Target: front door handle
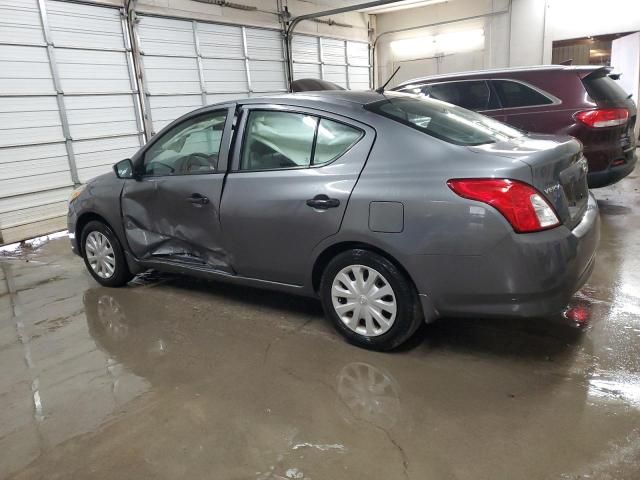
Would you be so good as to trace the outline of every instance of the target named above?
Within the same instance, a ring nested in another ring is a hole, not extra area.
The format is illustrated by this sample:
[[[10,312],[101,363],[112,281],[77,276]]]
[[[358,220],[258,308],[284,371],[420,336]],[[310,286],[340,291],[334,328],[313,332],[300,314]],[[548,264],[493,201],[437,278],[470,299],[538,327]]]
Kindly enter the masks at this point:
[[[198,193],[193,193],[189,198],[188,196],[187,201],[193,204],[202,205],[204,205],[209,203],[209,199],[205,196]]]
[[[325,210],[330,208],[334,208],[339,207],[340,203],[339,199],[331,198],[324,194],[319,194],[312,199],[308,199],[306,202],[307,205],[314,208],[319,209]]]

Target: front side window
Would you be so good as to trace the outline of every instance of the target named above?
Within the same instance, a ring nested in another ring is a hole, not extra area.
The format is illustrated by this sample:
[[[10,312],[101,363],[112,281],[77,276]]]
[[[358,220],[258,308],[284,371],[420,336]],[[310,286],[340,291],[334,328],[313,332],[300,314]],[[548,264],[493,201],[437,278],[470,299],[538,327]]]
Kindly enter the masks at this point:
[[[491,91],[486,81],[482,80],[480,81],[463,81],[447,83],[434,84],[429,86],[429,93],[430,97],[460,106],[467,109],[476,111],[481,110],[487,110],[497,108],[497,104],[492,97]]]
[[[385,93],[386,99],[381,101],[366,105],[366,109],[378,114],[392,119],[422,132],[450,143],[470,146],[505,141],[524,135],[521,131],[486,116],[449,104],[423,97],[395,94]]]
[[[362,131],[341,123],[307,114],[277,111],[255,110],[249,113],[245,129],[245,137],[240,166],[240,170],[246,171],[259,170],[273,170],[297,168],[305,168],[315,165],[327,164],[346,152],[362,135]]]
[[[144,174],[153,176],[180,175],[210,173],[216,173],[221,142],[227,114],[226,110],[201,115],[181,123],[163,135],[146,153],[144,159]]]
[[[508,80],[493,80],[492,83],[500,98],[503,107],[508,108],[523,107],[552,104],[553,100],[534,89],[522,83]]]

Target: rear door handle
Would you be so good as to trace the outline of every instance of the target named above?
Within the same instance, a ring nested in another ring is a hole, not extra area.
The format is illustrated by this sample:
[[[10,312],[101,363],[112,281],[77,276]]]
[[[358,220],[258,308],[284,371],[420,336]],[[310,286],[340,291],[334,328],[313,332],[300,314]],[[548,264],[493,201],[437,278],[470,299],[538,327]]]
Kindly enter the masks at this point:
[[[189,197],[188,196],[187,201],[193,204],[204,205],[209,203],[209,199],[205,196],[198,193],[194,193]]]
[[[330,198],[324,194],[319,194],[312,199],[308,199],[306,202],[307,205],[313,208],[325,210],[331,208],[335,208],[340,205],[340,201],[334,198]]]

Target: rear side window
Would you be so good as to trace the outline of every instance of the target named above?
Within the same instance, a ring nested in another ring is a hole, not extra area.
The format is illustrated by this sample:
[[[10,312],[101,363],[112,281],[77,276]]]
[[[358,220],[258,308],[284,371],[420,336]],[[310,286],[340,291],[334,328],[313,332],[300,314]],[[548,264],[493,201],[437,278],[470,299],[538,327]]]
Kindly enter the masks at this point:
[[[343,154],[362,137],[363,131],[341,123],[311,115],[279,111],[255,110],[250,112],[247,122],[240,170],[265,170],[302,168],[329,163]]]
[[[525,107],[552,104],[553,100],[527,85],[518,82],[507,80],[492,80],[493,85],[500,98],[503,108]]]
[[[428,86],[429,95],[433,98],[457,105],[470,110],[486,110],[499,108],[486,81],[458,81],[460,82],[441,83]]]
[[[313,116],[301,114],[275,111],[252,111],[249,116],[246,128],[246,134],[240,170],[249,170],[282,169],[305,167],[310,165],[315,132],[317,126],[318,118]]]
[[[599,77],[593,78],[589,76],[583,79],[583,84],[589,96],[596,101],[623,101],[627,99],[629,95],[616,82],[616,81],[606,75],[604,75]]]
[[[344,124],[323,118],[320,121],[318,128],[316,144],[314,154],[313,164],[316,165],[328,163],[340,156],[359,140],[362,135],[361,131]]]
[[[522,132],[514,128],[490,118],[459,107],[423,97],[413,96],[407,96],[400,94],[393,95],[386,93],[388,99],[366,105],[366,109],[404,124],[429,135],[457,145],[478,145],[503,141],[522,136]]]

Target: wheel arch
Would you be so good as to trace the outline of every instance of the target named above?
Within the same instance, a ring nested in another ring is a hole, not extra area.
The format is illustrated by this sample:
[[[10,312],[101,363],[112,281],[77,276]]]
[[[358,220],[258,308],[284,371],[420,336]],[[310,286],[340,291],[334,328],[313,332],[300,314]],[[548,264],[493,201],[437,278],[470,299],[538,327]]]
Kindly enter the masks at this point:
[[[329,246],[322,251],[315,260],[312,270],[311,281],[313,291],[317,294],[319,290],[322,274],[331,259],[342,252],[354,249],[361,249],[370,251],[379,255],[385,258],[394,264],[406,277],[417,290],[415,282],[407,270],[400,261],[383,249],[368,243],[359,241],[343,241]]]
[[[76,222],[75,231],[75,238],[78,251],[81,255],[83,254],[82,235],[83,231],[87,224],[93,221],[98,221],[104,224],[108,227],[113,231],[113,228],[110,224],[106,219],[106,218],[93,211],[88,211],[81,214]]]

